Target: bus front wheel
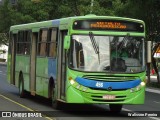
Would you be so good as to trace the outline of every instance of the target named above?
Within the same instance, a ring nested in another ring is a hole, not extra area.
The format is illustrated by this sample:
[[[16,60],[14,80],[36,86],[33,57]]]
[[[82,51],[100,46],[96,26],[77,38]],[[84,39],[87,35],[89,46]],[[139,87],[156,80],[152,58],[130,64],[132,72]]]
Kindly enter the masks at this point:
[[[61,105],[62,107],[61,103],[62,104],[60,101],[56,100],[52,101],[52,106],[54,109],[61,110],[62,109]]]
[[[54,87],[51,88],[51,92],[52,96],[51,94],[52,100],[52,106],[53,108],[58,110],[62,109],[62,104],[59,100],[58,102],[56,95],[57,97],[56,92],[56,91]]]
[[[109,104],[109,107],[111,112],[120,113],[121,110],[123,105],[121,104]]]
[[[21,98],[27,97],[26,96],[26,94],[24,89],[24,85],[23,74],[20,74],[19,81],[19,94]]]

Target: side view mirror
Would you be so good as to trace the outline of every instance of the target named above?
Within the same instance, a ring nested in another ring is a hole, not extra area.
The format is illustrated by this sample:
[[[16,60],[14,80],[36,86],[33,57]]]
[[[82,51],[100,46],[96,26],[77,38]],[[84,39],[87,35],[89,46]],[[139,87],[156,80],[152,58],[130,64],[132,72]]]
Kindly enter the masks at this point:
[[[147,41],[147,63],[151,63],[152,62],[151,58],[152,54],[151,50],[152,46],[152,42],[151,41]]]
[[[66,35],[64,39],[64,49],[68,50],[70,47],[70,41],[71,37],[68,35]]]

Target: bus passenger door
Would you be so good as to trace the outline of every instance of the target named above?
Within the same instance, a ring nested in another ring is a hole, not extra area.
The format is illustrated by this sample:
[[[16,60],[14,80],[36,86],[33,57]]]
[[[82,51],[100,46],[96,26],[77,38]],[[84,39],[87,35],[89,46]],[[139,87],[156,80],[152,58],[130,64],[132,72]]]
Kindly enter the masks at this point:
[[[36,33],[32,33],[31,49],[31,53],[30,64],[31,62],[30,69],[30,89],[31,95],[35,96],[36,90],[36,47],[37,49],[36,45],[38,37],[38,33],[34,32]]]
[[[58,55],[58,73],[57,71],[58,75],[57,73],[58,79],[57,77],[58,83],[58,91],[61,91],[59,92],[58,93],[58,98],[62,99],[63,101],[65,98],[65,89],[66,83],[65,85],[66,81],[66,53],[63,46],[64,38],[68,31],[67,30],[63,31],[65,30],[61,31],[60,32],[60,38],[59,42]]]
[[[11,62],[10,65],[11,69],[10,73],[11,71],[10,76],[11,74],[10,81],[11,79],[10,83],[14,85],[15,85],[15,62],[16,64],[15,60],[16,62],[16,56],[15,58],[16,54],[16,44],[17,38],[17,34],[11,34],[11,41],[10,45],[11,49],[10,47],[11,51]]]

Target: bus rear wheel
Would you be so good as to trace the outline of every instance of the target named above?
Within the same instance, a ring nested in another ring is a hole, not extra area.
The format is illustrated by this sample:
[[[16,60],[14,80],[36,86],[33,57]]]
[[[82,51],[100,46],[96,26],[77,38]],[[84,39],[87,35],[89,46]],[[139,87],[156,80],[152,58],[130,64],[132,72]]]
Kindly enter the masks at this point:
[[[116,113],[120,113],[123,105],[121,104],[109,104],[110,111]]]

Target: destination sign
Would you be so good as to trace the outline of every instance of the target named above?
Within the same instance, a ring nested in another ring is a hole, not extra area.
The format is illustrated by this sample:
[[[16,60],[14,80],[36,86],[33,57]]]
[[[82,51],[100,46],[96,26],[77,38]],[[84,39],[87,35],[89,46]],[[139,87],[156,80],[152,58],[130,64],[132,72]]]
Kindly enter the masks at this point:
[[[95,19],[93,20],[78,20],[73,23],[73,29],[76,30],[103,30],[118,31],[129,31],[140,32],[144,32],[144,26],[143,24],[129,21],[115,20],[98,20],[100,19],[96,20]]]
[[[104,28],[109,29],[126,29],[127,28],[126,24],[123,24],[119,22],[94,22],[96,23],[92,23],[91,22],[90,27],[94,29],[95,28],[103,28],[106,29]]]

